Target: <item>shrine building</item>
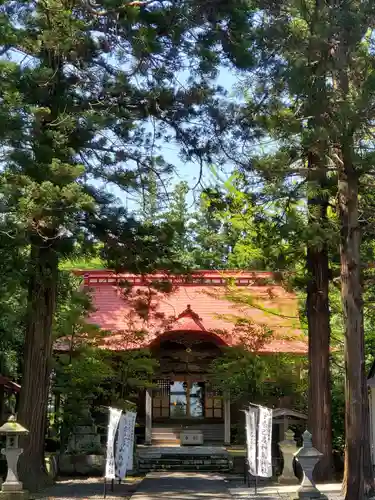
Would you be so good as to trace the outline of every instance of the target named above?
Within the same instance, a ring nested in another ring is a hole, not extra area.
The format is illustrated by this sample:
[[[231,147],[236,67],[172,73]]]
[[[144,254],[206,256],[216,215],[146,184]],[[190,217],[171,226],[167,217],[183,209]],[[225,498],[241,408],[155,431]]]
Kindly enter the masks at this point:
[[[300,329],[297,296],[283,287],[281,276],[268,272],[216,271],[198,271],[186,276],[173,276],[165,274],[142,275],[118,274],[107,270],[75,271],[76,275],[82,276],[84,286],[92,296],[94,310],[87,320],[110,333],[102,338],[101,348],[117,352],[132,349],[149,348],[160,364],[153,388],[143,391],[140,395],[137,412],[138,422],[144,429],[144,443],[165,446],[179,443],[181,430],[199,430],[203,436],[204,443],[229,445],[231,441],[231,413],[230,394],[220,394],[211,388],[208,377],[208,370],[211,363],[226,347],[243,346],[253,351],[267,355],[278,353],[290,353],[304,356],[307,352],[307,341]]]

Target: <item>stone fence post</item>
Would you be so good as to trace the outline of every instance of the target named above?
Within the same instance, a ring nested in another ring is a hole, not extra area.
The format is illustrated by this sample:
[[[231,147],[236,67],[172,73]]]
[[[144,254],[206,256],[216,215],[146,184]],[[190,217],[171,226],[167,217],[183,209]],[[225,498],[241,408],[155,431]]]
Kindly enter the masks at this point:
[[[289,428],[285,433],[284,440],[278,443],[283,456],[283,461],[284,465],[282,473],[278,480],[280,484],[298,484],[298,480],[295,475],[293,465],[294,457],[298,450],[296,443],[295,438],[294,432]]]

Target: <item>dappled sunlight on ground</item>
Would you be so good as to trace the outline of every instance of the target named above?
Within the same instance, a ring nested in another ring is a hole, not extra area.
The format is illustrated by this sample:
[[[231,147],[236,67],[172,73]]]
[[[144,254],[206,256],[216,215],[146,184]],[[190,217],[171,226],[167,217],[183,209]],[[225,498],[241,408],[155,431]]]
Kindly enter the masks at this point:
[[[172,500],[231,500],[230,495],[223,477],[217,474],[193,472],[194,473],[174,472],[172,473],[152,473],[148,475],[140,485],[132,500],[159,500],[163,499]]]
[[[103,478],[77,478],[75,479],[65,479],[58,481],[55,485],[32,497],[37,500],[55,500],[86,499],[103,498],[104,488]],[[107,499],[110,500],[121,498],[122,499],[128,500],[135,491],[142,478],[129,478],[121,484],[115,483],[113,493],[111,490],[111,485],[107,483]]]
[[[229,489],[233,500],[289,500],[292,498],[297,497],[296,492],[300,485],[282,486],[277,484],[269,486],[259,487],[256,496],[253,485],[249,488],[239,482],[236,484],[230,484]],[[341,494],[341,484],[337,483],[330,484],[317,485],[317,487],[323,495],[325,495],[330,500],[343,500],[344,498]]]
[[[107,496],[108,500],[161,500],[283,500],[290,499],[297,490],[298,485],[290,486],[271,485],[259,487],[257,496],[254,492],[254,487],[245,487],[240,479],[236,480],[213,473],[186,472],[154,472],[149,474],[143,480],[141,477],[127,478],[124,483],[120,484],[115,483],[113,493],[111,489],[111,485],[107,483]],[[103,498],[104,486],[102,478],[77,478],[58,481],[54,486],[37,495],[31,497],[36,500],[51,500],[90,499]],[[319,485],[320,491],[327,496],[329,500],[342,500],[340,483]]]

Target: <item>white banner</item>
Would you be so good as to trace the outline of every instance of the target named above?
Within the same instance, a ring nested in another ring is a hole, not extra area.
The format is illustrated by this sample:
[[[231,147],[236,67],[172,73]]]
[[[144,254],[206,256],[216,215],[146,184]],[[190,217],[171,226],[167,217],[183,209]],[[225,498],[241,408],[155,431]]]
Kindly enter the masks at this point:
[[[124,440],[125,433],[126,413],[122,413],[119,423],[116,443],[115,454],[115,460],[116,478],[120,478],[122,479],[121,473],[119,469],[121,464],[122,467],[122,457],[120,457],[120,447]]]
[[[122,411],[114,408],[109,408],[109,419],[107,435],[107,450],[105,472],[105,479],[115,479],[116,477],[115,452],[114,451],[115,439],[116,433],[121,416]]]
[[[272,410],[264,407],[259,407],[258,426],[258,464],[257,471],[259,477],[272,477]]]
[[[130,470],[129,464],[133,468],[133,457],[134,437],[136,413],[130,412],[126,412],[121,418],[116,449],[116,476],[120,479],[125,478],[127,470]]]
[[[134,421],[132,425],[133,426],[133,430],[131,435],[130,448],[130,452],[128,457],[127,468],[128,471],[132,471],[134,466],[134,462],[133,464],[134,458],[134,452],[135,432],[135,427],[136,417],[136,413],[131,414],[134,415]]]
[[[258,409],[250,407],[249,410],[245,410],[246,428],[247,452],[247,456],[250,474],[255,477],[257,474],[257,467],[256,458],[257,442],[256,438],[257,426],[257,415]]]

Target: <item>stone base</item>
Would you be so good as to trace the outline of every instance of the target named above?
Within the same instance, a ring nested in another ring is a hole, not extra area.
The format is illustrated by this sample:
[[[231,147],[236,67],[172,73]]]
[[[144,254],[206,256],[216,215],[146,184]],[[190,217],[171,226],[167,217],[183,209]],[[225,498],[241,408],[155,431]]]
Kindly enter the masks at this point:
[[[23,490],[19,491],[0,491],[0,500],[29,500],[29,492],[26,490]]]
[[[325,495],[319,492],[310,492],[312,493],[305,492],[301,492],[303,493],[298,493],[298,496],[295,496],[291,499],[294,500],[328,500],[328,497]]]
[[[7,481],[3,483],[2,487],[1,492],[13,492],[24,491],[23,488],[23,483],[19,481],[12,481],[14,482],[8,481],[7,483]]]

